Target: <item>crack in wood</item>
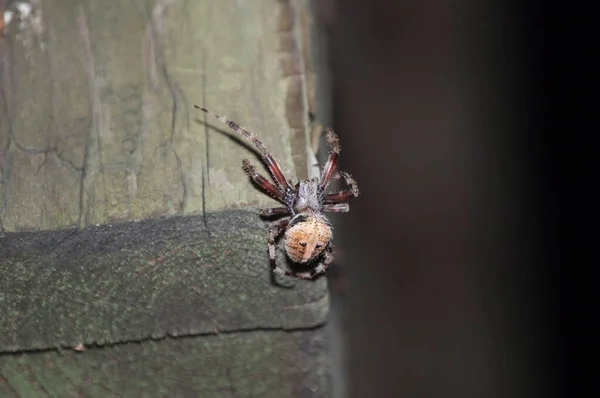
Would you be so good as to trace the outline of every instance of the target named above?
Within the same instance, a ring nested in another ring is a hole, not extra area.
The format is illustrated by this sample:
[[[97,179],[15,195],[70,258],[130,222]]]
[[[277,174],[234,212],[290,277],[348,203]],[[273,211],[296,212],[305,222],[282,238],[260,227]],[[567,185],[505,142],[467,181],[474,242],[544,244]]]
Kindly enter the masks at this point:
[[[96,70],[89,29],[87,24],[85,12],[83,6],[79,6],[77,16],[77,23],[80,37],[82,41],[82,51],[83,55],[82,59],[83,67],[88,77],[88,91],[91,114],[91,124],[85,141],[85,145],[83,163],[83,168],[81,173],[79,203],[79,208],[78,227],[82,228],[88,225],[88,198],[86,194],[86,188],[93,182],[87,180],[95,174],[97,163],[102,168],[99,137],[103,128],[102,121],[102,107],[98,85],[96,82]],[[104,180],[102,186],[104,189]]]

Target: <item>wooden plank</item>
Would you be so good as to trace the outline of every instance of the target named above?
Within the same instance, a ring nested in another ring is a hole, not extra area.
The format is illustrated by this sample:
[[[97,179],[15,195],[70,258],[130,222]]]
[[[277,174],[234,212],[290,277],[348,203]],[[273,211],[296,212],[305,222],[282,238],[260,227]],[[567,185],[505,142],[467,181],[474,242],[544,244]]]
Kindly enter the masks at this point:
[[[253,214],[245,211],[227,211],[200,217],[176,217],[86,228],[83,232],[65,230],[60,236],[56,232],[7,234],[0,255],[5,258],[0,269],[0,310],[0,352],[47,349],[82,344],[106,344],[170,336],[205,334],[252,329],[294,329],[321,325],[326,319],[329,303],[325,280],[292,282],[287,289],[271,283],[265,243],[264,226]]]
[[[28,19],[10,29],[7,38],[10,50],[2,70],[12,78],[0,87],[7,101],[2,118],[9,124],[2,129],[2,179],[0,225],[4,231],[68,228],[168,215],[181,215],[273,204],[273,200],[249,186],[247,177],[240,169],[241,159],[256,156],[216,120],[207,119],[191,106],[196,103],[232,117],[258,134],[292,180],[306,175],[306,98],[301,49],[294,24],[297,17],[291,3],[266,0],[255,2],[224,1],[220,2],[143,1],[127,6],[117,2],[49,0],[37,5]]]
[[[2,53],[3,99],[2,128],[0,220],[4,236],[0,238],[0,351],[36,350],[83,344],[107,344],[170,335],[190,335],[247,329],[316,327],[325,321],[328,309],[326,280],[282,282],[296,288],[284,289],[271,282],[266,247],[266,228],[255,209],[276,203],[251,184],[240,165],[245,156],[260,164],[245,142],[218,123],[191,109],[195,102],[238,120],[258,133],[292,179],[307,172],[308,146],[292,149],[292,136],[306,133],[305,91],[302,70],[292,76],[284,71],[282,59],[300,54],[296,24],[298,13],[306,12],[305,4],[267,0],[253,2],[225,1],[142,1],[130,3],[63,0],[37,2],[29,18],[7,27],[8,52]],[[303,153],[304,160],[295,162],[293,153]]]
[[[328,339],[324,329],[312,330],[286,332],[280,331],[252,331],[243,333],[175,339],[150,340],[135,344],[123,344],[107,347],[89,347],[83,352],[67,350],[39,352],[26,355],[17,354],[0,358],[0,395],[4,398],[83,397],[131,396],[138,397],[194,397],[203,398],[262,397],[267,398],[300,397],[323,398],[331,397],[329,373],[330,361],[327,355]]]

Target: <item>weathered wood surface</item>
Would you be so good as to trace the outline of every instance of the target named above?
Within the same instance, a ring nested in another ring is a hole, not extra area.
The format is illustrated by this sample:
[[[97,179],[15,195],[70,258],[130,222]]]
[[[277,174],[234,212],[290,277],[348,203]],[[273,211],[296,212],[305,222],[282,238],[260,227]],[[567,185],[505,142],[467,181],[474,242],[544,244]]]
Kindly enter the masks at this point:
[[[93,347],[83,352],[68,350],[32,353],[27,355],[9,355],[0,362],[0,394],[1,398],[44,397],[160,397],[221,398],[244,397],[276,398],[289,397],[328,398],[332,396],[327,386],[329,382],[326,328],[289,332],[257,331],[194,338],[166,339],[158,341],[149,340],[139,344],[133,343],[121,344],[108,347]]]
[[[83,231],[6,234],[0,253],[5,259],[0,270],[2,316],[0,320],[0,351],[40,350],[84,344],[103,344],[162,337],[213,333],[253,329],[296,329],[321,325],[326,316],[329,302],[324,280],[296,283],[294,287],[286,289],[270,283],[270,272],[265,248],[264,225],[251,213],[243,211],[229,211],[198,217],[176,217],[87,228]]]
[[[329,303],[325,279],[313,282],[280,280],[287,288],[272,284],[266,249],[266,224],[258,217],[257,208],[277,204],[254,187],[241,169],[241,160],[248,157],[267,174],[248,144],[217,121],[192,109],[195,103],[235,119],[258,134],[292,180],[307,175],[312,154],[308,150],[308,122],[309,90],[305,72],[307,8],[305,1],[206,1],[150,0],[128,3],[85,0],[36,0],[30,16],[9,25],[0,41],[0,354],[0,390],[21,383],[17,364],[27,363],[36,379],[36,358],[54,358],[63,347],[123,344],[136,341],[158,346],[139,350],[162,350],[169,359],[153,365],[149,355],[140,359],[147,369],[173,366],[212,353],[207,335],[244,330],[239,341],[268,329],[275,340],[295,339],[284,330],[295,330],[299,339],[326,319]],[[281,373],[280,385],[296,383],[293,391],[326,391],[327,384],[321,378],[316,385],[303,383],[300,369],[313,366],[316,373],[326,372],[327,352],[298,361],[296,370]],[[66,375],[82,365],[82,372],[108,372],[97,358],[104,355],[100,349],[65,357],[70,365],[57,367]],[[251,342],[236,358],[234,346],[221,349],[233,362],[257,355],[253,362],[287,357],[283,351],[260,359],[265,348]],[[166,336],[186,336],[205,351],[177,349]],[[82,377],[90,386],[100,379]],[[155,377],[143,372],[131,378]],[[17,396],[43,396],[16,391]],[[251,383],[253,376],[235,383]],[[53,391],[46,396],[65,396]],[[151,344],[148,339],[163,339]]]
[[[248,178],[240,170],[241,158],[252,156],[245,147],[229,140],[226,127],[213,120],[191,107],[196,103],[235,119],[257,132],[291,178],[306,174],[306,141],[289,144],[304,136],[308,120],[301,48],[295,33],[297,14],[289,3],[266,0],[256,2],[168,1],[148,0],[125,6],[119,2],[46,0],[25,23],[9,26],[7,41],[10,48],[3,54],[0,153],[2,179],[0,225],[3,231],[62,228],[167,215],[183,215],[274,203],[259,191],[248,188]]]

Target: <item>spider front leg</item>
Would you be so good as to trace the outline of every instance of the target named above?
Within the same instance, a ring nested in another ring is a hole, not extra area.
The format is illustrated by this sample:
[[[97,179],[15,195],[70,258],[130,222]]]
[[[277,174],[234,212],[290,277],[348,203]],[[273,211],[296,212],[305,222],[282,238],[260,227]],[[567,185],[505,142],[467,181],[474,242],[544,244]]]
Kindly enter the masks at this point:
[[[343,177],[349,189],[336,192],[325,195],[324,202],[326,204],[335,204],[346,201],[351,198],[358,197],[360,193],[356,182],[353,177],[349,174],[345,172],[340,172],[341,177]]]
[[[194,107],[214,116],[220,121],[228,125],[233,130],[239,133],[255,145],[255,147],[259,152],[264,162],[265,162],[274,178],[279,188],[284,192],[290,191],[295,193],[295,187],[288,183],[283,172],[282,171],[280,166],[270,153],[269,153],[264,145],[254,134],[227,117],[218,115],[204,108],[194,104]]]
[[[326,138],[330,147],[329,157],[322,171],[320,186],[323,191],[329,184],[335,168],[339,154],[341,150],[338,137],[331,128],[327,128],[327,134]]]
[[[323,254],[322,260],[318,263],[316,267],[309,272],[300,272],[296,273],[288,271],[286,271],[286,275],[290,276],[294,276],[303,279],[313,280],[314,279],[321,274],[325,273],[328,268],[329,264],[334,261],[334,256],[332,251],[332,247],[333,246],[329,245]]]
[[[284,194],[278,187],[273,184],[263,176],[257,172],[255,166],[251,164],[248,159],[243,159],[242,163],[242,167],[244,171],[248,174],[253,181],[262,188],[268,193],[276,199],[284,203]]]

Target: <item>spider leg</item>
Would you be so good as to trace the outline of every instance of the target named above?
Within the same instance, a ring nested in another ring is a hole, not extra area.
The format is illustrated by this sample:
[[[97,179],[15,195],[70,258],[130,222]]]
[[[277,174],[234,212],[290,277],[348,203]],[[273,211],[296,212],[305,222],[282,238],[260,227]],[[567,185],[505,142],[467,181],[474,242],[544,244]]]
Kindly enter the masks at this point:
[[[340,172],[340,174],[344,179],[346,183],[349,187],[349,189],[336,192],[325,195],[324,202],[326,204],[336,204],[347,200],[351,198],[359,196],[360,193],[356,182],[352,176],[345,172]]]
[[[323,211],[330,212],[349,212],[349,204],[347,203],[337,203],[333,204],[324,204],[323,207]]]
[[[243,127],[232,121],[225,116],[218,115],[204,108],[194,105],[194,107],[214,116],[220,121],[228,125],[233,130],[239,133],[252,142],[259,152],[263,160],[267,165],[276,182],[283,192],[290,190],[295,192],[295,187],[288,183],[279,165],[268,151],[261,141],[252,133]]]
[[[276,186],[268,180],[263,176],[257,172],[255,166],[251,164],[248,159],[243,159],[242,163],[242,167],[244,171],[248,174],[253,181],[262,188],[268,193],[272,196],[280,201],[284,202],[284,193]]]
[[[282,271],[288,276],[292,276],[297,277],[303,279],[313,280],[319,275],[325,273],[331,263],[334,259],[334,255],[333,255],[331,246],[332,245],[328,246],[323,255],[323,259],[309,272],[302,272]]]
[[[264,217],[279,216],[287,216],[291,215],[291,210],[287,207],[275,207],[273,208],[269,208],[261,209],[260,212],[260,216]]]
[[[329,157],[323,169],[321,177],[320,187],[324,190],[329,184],[335,168],[339,154],[341,150],[338,137],[331,128],[327,128],[327,141],[330,147]]]
[[[268,249],[271,266],[272,272],[286,275],[284,274],[287,272],[278,267],[276,263],[275,248],[275,242],[277,238],[290,222],[290,218],[287,218],[282,220],[277,223],[270,226],[268,230]]]

